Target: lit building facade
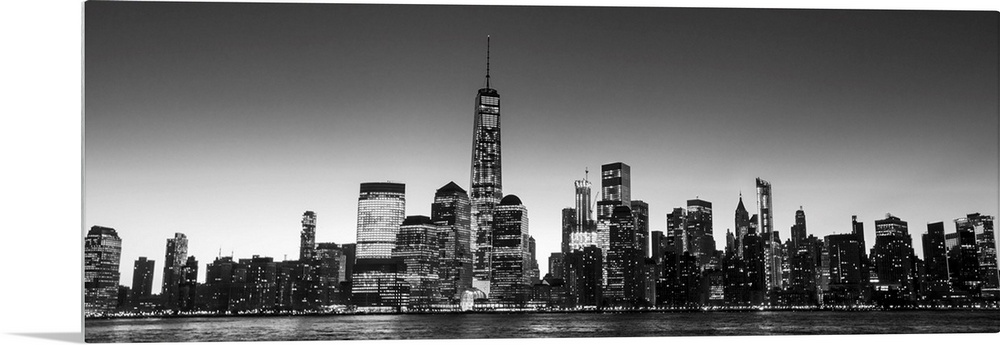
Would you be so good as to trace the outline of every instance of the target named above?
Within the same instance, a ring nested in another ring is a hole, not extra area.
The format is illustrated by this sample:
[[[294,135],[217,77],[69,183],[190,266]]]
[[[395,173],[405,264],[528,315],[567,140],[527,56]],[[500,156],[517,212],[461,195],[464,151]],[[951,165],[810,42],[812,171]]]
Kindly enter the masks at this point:
[[[187,260],[188,239],[184,233],[175,233],[174,238],[167,239],[164,269],[162,284],[162,296],[164,300],[164,307],[169,310],[178,310],[180,295],[179,287],[183,279],[183,268]]]
[[[404,183],[382,182],[361,183],[358,204],[357,227],[357,259],[390,258],[399,228],[404,219],[405,205],[405,187]]]
[[[441,298],[440,281],[438,270],[440,263],[438,228],[430,218],[425,216],[408,216],[401,225],[392,254],[392,258],[402,260],[404,269],[401,277],[410,285],[409,307],[414,308],[426,307],[438,302]]]
[[[772,188],[770,183],[764,179],[756,178],[758,221],[757,227],[762,240],[764,241],[765,268],[765,281],[769,289],[782,289],[781,267],[780,242],[773,228],[772,199]]]
[[[315,251],[316,245],[315,241],[316,229],[316,213],[312,211],[306,211],[302,216],[301,224],[302,228],[300,235],[300,248],[299,261],[307,261],[312,259],[315,255]]]
[[[112,312],[117,307],[118,289],[120,274],[119,269],[121,253],[121,239],[113,228],[94,225],[88,232],[84,240],[84,287],[85,291],[84,306],[85,314],[92,315]]]
[[[440,262],[438,269],[441,293],[444,298],[453,299],[459,299],[462,291],[472,288],[473,274],[473,259],[470,214],[471,207],[470,200],[466,191],[452,181],[436,191],[434,201],[431,206],[431,219],[438,227],[439,254]]]
[[[645,202],[641,200],[632,200],[630,203],[630,207],[635,223],[638,244],[643,258],[647,258],[650,257],[650,251],[649,238],[650,234],[649,221],[649,205]]]
[[[628,206],[618,206],[613,211],[610,224],[610,249],[607,255],[607,283],[603,294],[609,304],[620,306],[632,306],[635,302],[644,297],[643,274],[642,266],[644,262],[639,244],[639,238],[636,228],[636,223],[631,210]]]
[[[478,91],[475,102],[475,119],[473,137],[470,190],[471,210],[471,230],[475,236],[474,257],[474,285],[484,291],[489,290],[491,275],[492,218],[496,207],[502,196],[501,132],[500,97],[497,91],[490,86],[489,62],[489,43],[488,41],[487,55],[486,86]]]
[[[742,193],[740,195],[734,218],[735,222],[735,238],[736,254],[738,258],[743,258],[743,238],[745,238],[749,232],[750,228],[750,216],[744,205],[742,198]]]
[[[528,297],[530,278],[526,272],[529,268],[530,252],[528,246],[529,239],[527,210],[518,197],[514,195],[507,195],[500,202],[494,211],[493,236],[491,265],[492,277],[488,295],[491,300],[506,302],[524,301]]]
[[[795,212],[795,221],[794,225],[790,229],[790,238],[792,245],[792,249],[797,250],[803,244],[807,237],[806,220],[804,211],[800,206],[800,209]]]

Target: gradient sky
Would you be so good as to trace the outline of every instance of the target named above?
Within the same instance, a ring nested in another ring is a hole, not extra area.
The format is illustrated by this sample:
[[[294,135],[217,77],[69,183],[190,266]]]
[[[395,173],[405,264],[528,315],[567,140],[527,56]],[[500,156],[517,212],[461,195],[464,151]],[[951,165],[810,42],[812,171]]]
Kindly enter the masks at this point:
[[[468,190],[475,94],[484,85],[486,36],[492,35],[491,84],[501,95],[504,192],[518,195],[527,208],[543,275],[549,253],[560,250],[560,209],[573,206],[573,183],[588,167],[598,195],[600,164],[621,161],[632,166],[632,198],[649,202],[651,230],[664,230],[666,213],[696,197],[714,203],[714,234],[721,249],[741,191],[750,213],[756,210],[754,177],[773,183],[775,229],[786,239],[798,208],[805,209],[810,235],[850,232],[851,214],[865,222],[869,245],[874,242],[874,221],[890,213],[908,221],[917,254],[928,222],[945,221],[947,233],[955,230],[953,219],[975,212],[998,215],[998,12],[792,10],[267,4],[216,4],[92,2],[85,4],[85,139],[84,224],[115,227],[122,238],[122,284],[131,285],[132,262],[141,255],[157,261],[154,292],[159,289],[166,239],[183,231],[202,271],[219,254],[297,259],[301,214],[309,209],[318,213],[317,241],[355,242],[358,188],[361,182],[393,180],[407,183],[407,215],[429,215],[434,191],[452,180]]]

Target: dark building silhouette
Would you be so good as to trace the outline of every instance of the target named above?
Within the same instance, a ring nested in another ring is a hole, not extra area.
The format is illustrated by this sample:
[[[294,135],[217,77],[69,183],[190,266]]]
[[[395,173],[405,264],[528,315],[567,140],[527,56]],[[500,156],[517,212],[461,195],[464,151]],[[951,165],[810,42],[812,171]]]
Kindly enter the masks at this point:
[[[529,236],[528,241],[528,253],[529,251],[528,269],[526,270],[527,280],[531,283],[529,284],[533,286],[541,283],[540,278],[540,272],[536,254],[536,243],[535,239],[531,236]]]
[[[346,247],[332,242],[326,243],[317,243],[316,259],[313,263],[313,268],[309,292],[307,293],[308,305],[312,307],[320,305],[345,304],[348,300],[342,284],[346,283],[350,276],[347,270],[348,265],[353,266],[353,263],[349,263]]]
[[[668,238],[664,235],[663,231],[651,231],[651,258],[659,264],[662,260],[668,247]]]
[[[565,254],[560,252],[558,253],[551,253],[548,260],[548,271],[552,278],[557,279],[563,279],[565,275]]]
[[[617,206],[613,211],[610,224],[610,243],[606,266],[607,274],[607,282],[604,292],[605,299],[609,305],[622,306],[633,306],[642,299],[644,292],[642,267],[644,260],[639,244],[640,237],[636,228],[636,220],[628,206]]]
[[[88,232],[84,240],[84,310],[86,315],[101,314],[111,312],[117,308],[118,302],[118,290],[120,274],[119,270],[122,242],[116,231],[112,228],[94,225]]]
[[[183,311],[192,311],[196,309],[195,300],[196,300],[198,284],[197,281],[199,265],[197,259],[193,256],[187,256],[185,263],[181,268],[181,278],[178,284],[178,310]]]
[[[686,249],[690,253],[697,258],[699,270],[703,270],[708,267],[716,248],[713,235],[712,222],[712,203],[710,202],[698,199],[687,200],[687,211],[685,227],[685,240],[688,245]]]
[[[426,308],[441,300],[440,279],[438,271],[440,263],[440,254],[438,234],[438,228],[430,218],[425,216],[408,216],[401,225],[396,240],[396,246],[392,252],[392,259],[400,259],[403,263],[402,277],[409,285],[409,306],[415,308]]]
[[[251,258],[240,259],[237,268],[238,281],[242,283],[245,294],[240,300],[241,304],[239,310],[260,310],[264,311],[276,309],[277,284],[278,280],[277,271],[277,263],[270,257],[262,257],[254,254]]]
[[[187,260],[187,251],[188,241],[186,237],[183,233],[175,233],[174,238],[167,239],[164,269],[162,283],[162,287],[163,307],[169,310],[178,311],[180,296],[180,285],[184,279],[183,272],[183,268]]]
[[[744,205],[742,198],[742,193],[740,193],[739,201],[736,209],[734,218],[735,228],[735,245],[737,249],[737,254],[735,255],[739,258],[743,258],[743,238],[746,237],[750,230],[751,225],[750,220],[750,216]]]
[[[315,255],[315,251],[316,245],[315,241],[316,229],[316,213],[312,211],[305,211],[302,217],[301,225],[303,226],[300,235],[300,248],[299,261],[307,261],[312,259]]]
[[[948,262],[947,249],[945,246],[945,231],[943,222],[927,223],[927,233],[922,235],[922,246],[924,257],[924,268],[926,285],[921,291],[923,295],[929,299],[934,300],[940,299],[949,293],[951,289],[948,268]]]
[[[649,240],[649,207],[647,203],[641,200],[631,200],[630,207],[635,223],[638,244],[641,252],[642,258],[646,258],[650,257]]]
[[[489,38],[488,37],[486,67],[486,86],[478,90],[475,102],[475,120],[473,133],[470,192],[471,208],[471,231],[475,237],[474,278],[474,285],[481,290],[489,292],[491,275],[492,218],[494,213],[494,207],[501,201],[502,193],[501,135],[500,97],[497,91],[490,86]]]
[[[801,207],[795,213],[795,222],[790,231],[791,236],[790,239],[792,243],[792,248],[797,250],[800,246],[807,238],[807,234],[805,214]]]
[[[473,272],[473,261],[471,223],[470,217],[471,205],[466,191],[452,181],[436,191],[434,202],[431,206],[431,220],[438,226],[438,234],[440,263],[438,269],[441,296],[447,299],[458,300],[462,291],[472,288]]]
[[[888,213],[885,219],[875,221],[876,239],[871,255],[874,266],[874,273],[877,277],[877,283],[875,287],[875,294],[876,302],[882,304],[905,304],[913,298],[911,289],[913,276],[911,259],[913,255],[912,240],[908,232],[907,223]]]
[[[564,282],[566,289],[566,302],[568,306],[598,306],[602,305],[603,289],[602,281],[603,277],[602,268],[604,255],[599,247],[595,245],[591,245],[573,251],[565,256],[566,268]]]
[[[571,252],[572,235],[576,232],[577,221],[576,216],[576,209],[572,208],[563,208],[562,211],[561,236],[562,234],[561,249],[562,254]]]
[[[242,286],[237,286],[236,264],[231,257],[217,257],[213,262],[207,265],[206,272],[205,292],[206,300],[206,310],[223,312],[234,310],[234,305],[240,302],[231,298],[242,295],[237,291],[233,291],[244,287]]]
[[[863,263],[865,250],[859,237],[853,234],[826,235],[825,241],[828,258],[828,289],[825,293],[824,300],[826,304],[837,305],[858,305],[866,302],[866,296],[865,289],[868,282],[868,276],[866,268]]]
[[[530,253],[528,246],[529,239],[527,210],[518,197],[514,195],[506,195],[494,209],[492,237],[491,280],[489,296],[491,300],[506,302],[526,302],[530,294],[530,277],[525,273],[529,268]]]
[[[152,288],[155,271],[155,260],[149,260],[145,257],[140,257],[134,262],[133,271],[133,275],[131,291],[132,295],[130,300],[131,300],[133,306],[138,305],[138,301],[149,298],[152,294]]]
[[[980,270],[979,251],[976,241],[975,229],[971,226],[967,222],[960,218],[963,222],[956,221],[956,233],[950,234],[952,238],[950,242],[946,235],[946,244],[948,247],[948,264],[952,286],[954,291],[968,297],[979,297],[982,291],[983,281]]]
[[[674,208],[671,213],[667,214],[667,229],[665,235],[667,238],[667,243],[666,250],[676,255],[682,254],[688,250],[687,242],[685,238],[686,226],[686,215],[683,208]]]
[[[982,281],[981,294],[989,299],[1000,299],[1000,276],[998,276],[998,269],[997,252],[995,240],[994,225],[994,217],[976,213],[968,214],[966,218],[960,218],[955,220],[956,228],[971,229],[975,236],[977,258],[979,265],[979,276]]]

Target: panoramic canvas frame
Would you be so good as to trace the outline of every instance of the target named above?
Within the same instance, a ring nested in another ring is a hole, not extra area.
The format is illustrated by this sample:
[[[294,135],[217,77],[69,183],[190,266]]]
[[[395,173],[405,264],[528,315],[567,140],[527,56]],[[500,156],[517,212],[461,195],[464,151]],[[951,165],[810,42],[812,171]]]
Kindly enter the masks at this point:
[[[388,329],[397,338],[441,338],[906,333],[918,326],[941,326],[925,332],[997,332],[995,233],[991,225],[997,210],[996,13],[972,12],[369,5],[88,2],[85,6],[85,333],[87,342],[362,339]],[[319,315],[320,332],[282,331],[279,316]],[[848,322],[829,321],[831,311],[851,311]],[[208,335],[202,338],[169,334],[177,327]],[[406,333],[396,328],[416,323],[426,326]],[[246,317],[261,317],[265,325],[251,325]]]

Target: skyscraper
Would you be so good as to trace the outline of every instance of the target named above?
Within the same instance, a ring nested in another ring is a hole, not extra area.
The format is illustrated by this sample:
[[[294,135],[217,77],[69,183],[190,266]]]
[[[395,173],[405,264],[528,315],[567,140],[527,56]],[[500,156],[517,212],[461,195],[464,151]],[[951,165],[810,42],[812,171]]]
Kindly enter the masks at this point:
[[[562,222],[561,233],[562,237],[561,246],[561,253],[568,254],[571,250],[571,245],[573,242],[573,237],[576,232],[577,221],[576,220],[576,210],[573,208],[562,208]]]
[[[875,221],[876,240],[872,250],[872,259],[878,279],[876,290],[884,292],[880,298],[887,299],[908,299],[912,297],[910,289],[913,277],[911,269],[911,259],[913,254],[912,245],[912,240],[908,232],[907,222],[903,221],[897,217],[887,214],[885,219]]]
[[[187,260],[187,254],[188,240],[185,234],[181,233],[175,233],[174,238],[167,239],[162,287],[162,296],[164,300],[164,307],[169,310],[178,311],[180,294],[179,289],[180,285],[183,280],[183,268]]]
[[[736,231],[735,235],[735,239],[737,250],[737,258],[743,258],[743,238],[745,238],[749,232],[750,226],[750,219],[749,214],[744,205],[742,198],[742,194],[740,193],[739,201],[735,213],[735,227]]]
[[[708,265],[716,249],[713,233],[712,222],[712,203],[710,202],[698,199],[692,199],[687,201],[687,212],[685,230],[686,241],[689,247],[685,249],[697,258],[698,268],[704,270]]]
[[[132,300],[135,305],[142,299],[147,298],[152,295],[152,287],[155,270],[155,260],[149,260],[145,257],[139,257],[134,263],[132,285]]]
[[[605,220],[610,220],[612,214],[615,207],[620,206],[630,206],[631,202],[631,177],[630,166],[624,163],[618,162],[602,165],[601,188],[602,199],[597,202],[598,206],[598,221]]]
[[[565,259],[565,254],[561,252],[551,253],[548,260],[548,273],[554,278],[559,279],[563,279],[565,274],[565,265],[564,267]]]
[[[400,225],[404,221],[405,203],[405,187],[404,183],[384,182],[370,182],[360,184],[360,193],[358,201],[357,226],[357,259],[363,259],[390,258],[392,250],[395,246],[395,241]]]
[[[471,229],[475,236],[474,285],[482,289],[489,290],[491,249],[492,237],[491,233],[493,212],[502,195],[501,135],[500,118],[500,97],[497,91],[490,87],[489,60],[489,36],[487,50],[486,86],[478,91],[475,102],[475,118],[472,149],[470,194],[471,204]]]
[[[438,229],[429,217],[423,216],[408,216],[401,225],[396,240],[396,245],[392,252],[393,259],[400,259],[404,264],[403,278],[410,286],[410,305],[416,307],[425,307],[437,302],[441,298],[438,269],[440,263],[439,250]]]
[[[977,213],[968,214],[966,218],[959,218],[955,220],[957,229],[971,230],[975,237],[976,255],[978,264],[979,276],[982,282],[981,294],[985,297],[995,298],[1000,297],[1000,277],[998,277],[998,271],[997,250],[994,236],[994,217]]]
[[[473,255],[471,247],[470,202],[466,191],[452,181],[436,191],[434,201],[431,206],[431,221],[437,224],[440,258],[439,273],[442,296],[446,298],[457,298],[461,292],[472,287],[473,261]]]
[[[647,258],[650,256],[649,243],[649,218],[648,211],[649,207],[647,203],[641,200],[632,200],[630,207],[632,214],[635,219],[635,224],[639,249],[643,258]]]
[[[576,232],[591,231],[592,222],[591,199],[591,182],[586,178],[586,179],[574,181],[575,191],[575,204]]]
[[[302,221],[301,222],[302,228],[300,236],[300,252],[299,261],[307,261],[312,259],[315,255],[315,239],[316,217],[316,213],[312,211],[305,211],[302,217]]]
[[[526,273],[528,269],[530,256],[528,245],[529,239],[527,210],[518,197],[514,195],[507,195],[500,202],[494,210],[493,234],[491,266],[492,276],[488,293],[490,299],[501,301],[516,301],[526,299],[529,292],[528,286],[530,282]]]
[[[938,298],[950,291],[950,283],[947,259],[947,249],[945,246],[945,231],[943,222],[927,223],[927,233],[922,235],[922,246],[924,257],[924,265],[927,284],[926,294],[932,298]]]
[[[756,181],[758,213],[757,213],[759,222],[757,227],[764,244],[765,269],[765,281],[768,289],[782,288],[781,269],[780,241],[778,240],[773,228],[772,201],[771,183],[757,177]]]
[[[800,205],[800,209],[795,212],[795,221],[794,225],[790,228],[790,239],[792,243],[792,249],[797,250],[803,243],[807,237],[806,221],[804,212]]]
[[[121,239],[113,228],[98,226],[94,225],[85,236],[84,263],[85,314],[90,315],[111,312],[116,308],[119,279],[120,275],[119,270],[121,251]]]
[[[684,236],[686,229],[686,216],[684,208],[674,208],[671,213],[667,214],[667,229],[665,235],[667,238],[667,245],[665,249],[667,252],[671,252],[674,256],[678,256],[687,251],[688,245],[686,236]]]
[[[630,306],[643,296],[642,292],[643,288],[641,277],[643,272],[642,265],[644,261],[639,246],[635,220],[628,206],[616,206],[612,214],[610,228],[610,247],[607,257],[607,283],[604,293],[606,300],[613,305]]]

